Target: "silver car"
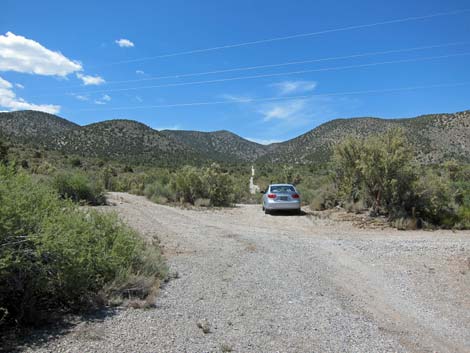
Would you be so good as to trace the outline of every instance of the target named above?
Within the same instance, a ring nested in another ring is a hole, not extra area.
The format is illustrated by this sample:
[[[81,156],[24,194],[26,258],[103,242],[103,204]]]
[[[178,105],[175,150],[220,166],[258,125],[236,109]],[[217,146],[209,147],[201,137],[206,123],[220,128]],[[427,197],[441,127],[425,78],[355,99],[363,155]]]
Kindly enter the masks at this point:
[[[268,214],[275,210],[290,210],[294,211],[299,214],[301,213],[301,198],[299,193],[293,185],[289,184],[271,184],[264,193],[262,190],[263,196],[263,209],[267,215]]]

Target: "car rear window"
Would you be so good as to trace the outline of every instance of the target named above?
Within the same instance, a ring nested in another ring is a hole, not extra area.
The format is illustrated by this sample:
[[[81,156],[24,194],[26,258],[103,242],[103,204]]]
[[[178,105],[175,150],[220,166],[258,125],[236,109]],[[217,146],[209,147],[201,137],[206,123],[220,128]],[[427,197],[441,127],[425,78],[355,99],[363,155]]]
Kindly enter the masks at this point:
[[[295,190],[293,186],[286,185],[282,185],[280,186],[271,186],[270,190],[272,191],[270,192],[277,193],[294,192],[295,192]]]

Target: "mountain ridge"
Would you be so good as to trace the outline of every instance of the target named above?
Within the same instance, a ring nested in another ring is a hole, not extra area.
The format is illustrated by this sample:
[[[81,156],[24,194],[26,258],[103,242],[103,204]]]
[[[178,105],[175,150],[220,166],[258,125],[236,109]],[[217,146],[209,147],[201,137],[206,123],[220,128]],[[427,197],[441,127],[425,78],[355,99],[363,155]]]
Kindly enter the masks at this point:
[[[82,126],[55,115],[34,111],[21,111],[0,113],[0,135],[14,143],[24,144],[92,157],[109,158],[127,162],[166,164],[197,163],[208,161],[232,162],[303,163],[325,162],[329,159],[334,145],[349,135],[361,137],[384,132],[393,127],[401,127],[417,151],[419,160],[424,163],[433,163],[452,158],[470,163],[470,110],[460,112],[421,115],[417,117],[385,119],[374,117],[341,118],[328,121],[290,140],[264,145],[246,139],[228,130],[219,130],[208,132],[192,130],[156,130],[145,124],[135,120],[121,119],[106,120]]]

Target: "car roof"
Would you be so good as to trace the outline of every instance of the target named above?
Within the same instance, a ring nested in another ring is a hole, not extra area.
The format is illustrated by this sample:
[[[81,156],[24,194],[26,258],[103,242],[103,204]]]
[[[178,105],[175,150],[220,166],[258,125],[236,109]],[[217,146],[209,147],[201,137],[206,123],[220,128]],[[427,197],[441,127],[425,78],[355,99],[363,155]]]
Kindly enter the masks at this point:
[[[293,186],[295,185],[289,184],[270,184],[270,186]]]

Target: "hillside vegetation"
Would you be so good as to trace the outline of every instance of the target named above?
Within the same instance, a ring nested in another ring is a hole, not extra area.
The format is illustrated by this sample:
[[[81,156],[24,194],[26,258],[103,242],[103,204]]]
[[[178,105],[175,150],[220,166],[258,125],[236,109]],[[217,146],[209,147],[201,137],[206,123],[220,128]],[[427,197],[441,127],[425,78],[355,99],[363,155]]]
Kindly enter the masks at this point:
[[[220,131],[208,132],[173,130],[164,130],[162,133],[180,143],[185,144],[190,146],[209,159],[220,161],[226,161],[233,159],[238,161],[253,162],[262,156],[266,154],[267,150],[266,146],[250,141],[246,140],[235,134],[224,130]]]
[[[389,119],[367,118],[338,119],[326,123],[296,138],[282,143],[269,146],[271,151],[263,157],[262,161],[303,163],[328,161],[333,154],[334,146],[351,136],[362,138],[383,133],[391,129],[402,128],[409,142],[416,152],[417,159],[423,163],[439,163],[450,159],[454,159],[464,162],[470,162],[470,110],[453,114],[436,114],[404,119]]]
[[[53,115],[32,111],[20,112],[0,113],[0,136],[6,139],[13,144],[25,144],[31,147],[46,149],[87,157],[115,160],[125,163],[170,166],[210,164],[215,161],[225,163],[284,163],[297,164],[322,163],[331,159],[334,145],[350,136],[363,137],[383,133],[394,128],[401,128],[416,151],[416,156],[419,161],[426,164],[439,163],[450,159],[470,163],[470,110],[452,114],[436,114],[404,119],[355,118],[351,119],[339,119],[328,122],[300,136],[288,141],[265,146],[247,140],[227,131],[204,132],[190,131],[156,131],[145,125],[134,121],[124,120],[111,120],[84,126],[80,126]]]

